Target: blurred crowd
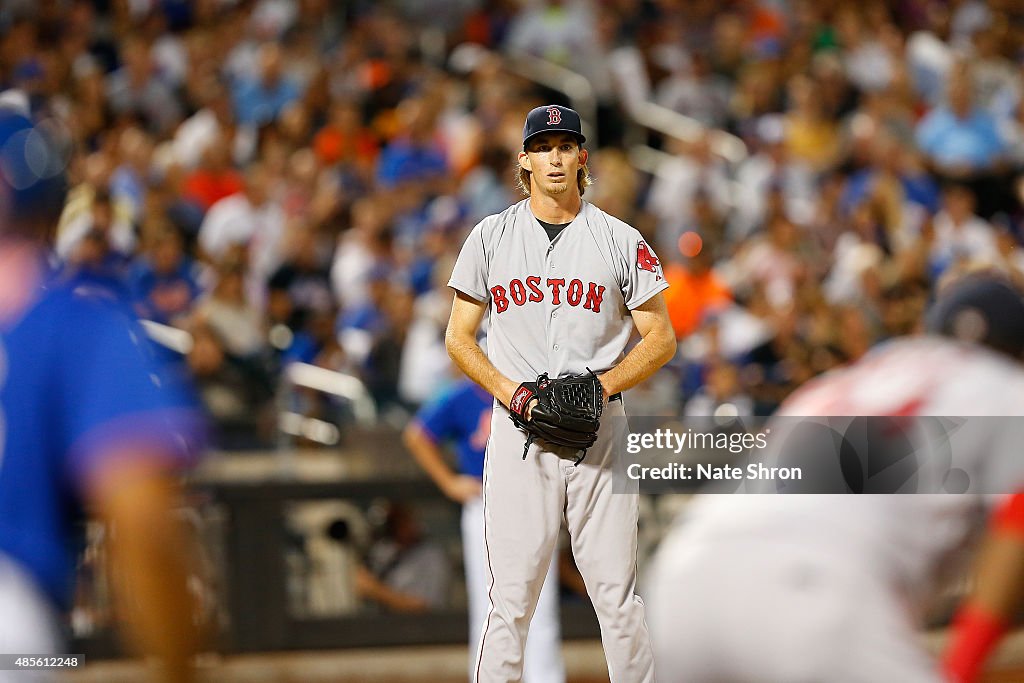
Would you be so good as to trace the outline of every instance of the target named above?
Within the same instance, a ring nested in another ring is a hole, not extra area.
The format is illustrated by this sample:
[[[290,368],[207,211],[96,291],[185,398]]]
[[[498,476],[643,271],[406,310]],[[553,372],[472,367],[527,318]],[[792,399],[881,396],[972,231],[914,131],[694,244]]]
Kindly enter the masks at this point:
[[[384,416],[399,421],[451,378],[443,337],[452,299],[445,283],[464,236],[476,222],[518,200],[513,167],[526,111],[545,102],[576,103],[524,77],[516,65],[525,53],[585,76],[596,101],[588,200],[641,229],[663,261],[673,324],[683,344],[676,361],[636,394],[634,411],[763,414],[812,376],[858,357],[879,340],[913,331],[939,280],[951,272],[985,266],[1024,278],[1024,79],[1024,7],[1013,0],[591,0],[362,0],[6,0],[0,11],[0,104],[25,108],[64,137],[71,190],[56,233],[56,255],[81,286],[129,300],[146,319],[185,329],[194,339],[186,361],[224,434],[271,437],[274,395],[283,364],[300,360],[360,377]],[[637,124],[640,106],[648,101],[701,123],[678,136]]]

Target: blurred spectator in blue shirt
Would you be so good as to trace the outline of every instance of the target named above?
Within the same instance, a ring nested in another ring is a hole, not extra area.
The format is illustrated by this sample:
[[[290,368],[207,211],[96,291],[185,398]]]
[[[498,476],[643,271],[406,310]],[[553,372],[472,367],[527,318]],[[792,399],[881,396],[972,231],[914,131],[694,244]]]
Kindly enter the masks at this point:
[[[108,76],[106,86],[106,94],[109,107],[116,116],[141,119],[149,130],[162,135],[171,132],[182,120],[182,108],[173,91],[157,74],[147,45],[143,39],[136,37],[127,37],[120,52],[123,66]]]
[[[109,194],[100,191],[94,200],[89,223],[85,228],[85,232],[70,248],[65,259],[63,275],[73,288],[98,296],[118,300],[125,304],[131,300],[127,284],[128,255],[116,248],[113,230],[113,209]]]
[[[330,253],[324,254],[319,248],[316,232],[302,225],[290,235],[290,254],[269,280],[268,312],[274,321],[283,323],[294,332],[301,330],[307,320],[317,313],[334,309],[334,300],[329,277]]]
[[[112,173],[109,185],[110,194],[118,216],[132,223],[140,223],[144,213],[148,179],[146,175],[152,161],[153,143],[149,136],[136,126],[127,129],[119,136],[118,147],[121,163]]]
[[[274,121],[288,105],[300,98],[302,94],[300,86],[284,75],[283,70],[281,48],[274,43],[267,43],[261,47],[258,54],[259,64],[257,77],[243,77],[233,86],[233,96],[236,118],[239,123],[259,126]]]
[[[385,312],[389,297],[393,292],[392,282],[393,270],[389,265],[379,264],[368,274],[368,296],[367,300],[351,310],[345,311],[339,316],[337,323],[337,332],[344,348],[351,358],[362,363],[368,355],[375,339],[387,329],[387,319]]]
[[[382,186],[390,188],[400,184],[437,179],[448,173],[448,165],[444,152],[434,139],[434,118],[424,102],[413,100],[402,104],[399,116],[405,119],[406,131],[391,141],[381,152],[378,162],[377,180]]]
[[[1000,133],[997,123],[992,114],[974,105],[971,76],[966,67],[960,67],[951,72],[948,89],[948,102],[931,110],[918,125],[916,135],[918,144],[938,170],[946,176],[966,177],[979,173],[993,170],[1007,152],[1007,144]]]
[[[165,226],[155,235],[149,255],[139,256],[132,265],[128,274],[129,285],[137,314],[141,317],[165,324],[171,324],[179,317],[188,314],[201,291],[196,275],[195,263],[185,254],[183,237],[173,226]]]
[[[842,207],[845,213],[852,213],[855,207],[871,196],[880,182],[889,179],[897,180],[905,196],[905,200],[919,205],[930,213],[938,211],[940,207],[940,188],[931,176],[923,172],[913,164],[910,158],[912,151],[907,149],[899,139],[887,132],[877,133],[869,146],[870,164],[850,175],[842,199]]]

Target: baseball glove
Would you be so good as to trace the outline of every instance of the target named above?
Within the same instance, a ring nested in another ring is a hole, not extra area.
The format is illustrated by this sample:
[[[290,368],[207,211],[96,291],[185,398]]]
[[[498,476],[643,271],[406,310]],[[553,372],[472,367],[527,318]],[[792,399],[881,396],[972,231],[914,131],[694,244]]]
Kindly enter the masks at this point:
[[[514,393],[510,403],[510,417],[514,424],[529,433],[523,455],[524,460],[534,439],[540,438],[552,444],[586,451],[596,441],[603,407],[603,388],[597,375],[588,369],[588,373],[552,379],[545,373],[532,382],[523,382]],[[527,420],[526,412],[533,399],[537,400]]]

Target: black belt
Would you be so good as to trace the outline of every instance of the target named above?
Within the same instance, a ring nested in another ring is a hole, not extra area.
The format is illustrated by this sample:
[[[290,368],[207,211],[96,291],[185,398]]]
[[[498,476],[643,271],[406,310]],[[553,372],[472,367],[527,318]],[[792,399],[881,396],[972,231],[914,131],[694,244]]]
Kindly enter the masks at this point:
[[[622,400],[622,396],[621,392],[620,392],[610,396],[608,400],[609,403],[613,401],[620,401]]]

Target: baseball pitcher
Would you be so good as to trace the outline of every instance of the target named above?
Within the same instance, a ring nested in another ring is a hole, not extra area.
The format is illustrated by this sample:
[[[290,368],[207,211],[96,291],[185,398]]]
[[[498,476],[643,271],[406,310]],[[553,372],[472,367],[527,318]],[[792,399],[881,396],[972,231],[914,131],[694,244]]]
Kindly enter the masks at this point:
[[[622,455],[614,447],[626,425],[621,394],[652,374],[675,354],[675,339],[661,292],[667,287],[659,261],[638,231],[581,199],[590,178],[579,115],[571,109],[555,105],[538,107],[528,114],[518,159],[520,184],[528,197],[499,214],[487,217],[469,233],[448,284],[456,291],[445,344],[455,363],[495,398],[484,469],[484,532],[489,608],[482,631],[474,675],[479,683],[521,681],[524,643],[563,518],[567,524],[573,553],[599,619],[611,682],[637,683],[654,681],[652,656],[642,600],[635,594],[638,502],[637,493],[612,493],[612,473]],[[476,342],[476,330],[486,314],[489,326],[486,355]],[[626,354],[624,350],[635,327],[642,340]]]

